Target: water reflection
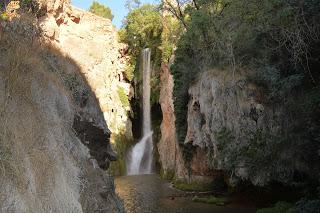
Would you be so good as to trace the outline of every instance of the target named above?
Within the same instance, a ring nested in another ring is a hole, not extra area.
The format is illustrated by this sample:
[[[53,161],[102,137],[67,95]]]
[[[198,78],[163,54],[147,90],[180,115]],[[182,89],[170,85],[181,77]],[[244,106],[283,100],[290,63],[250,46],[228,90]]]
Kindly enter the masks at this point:
[[[170,187],[170,184],[162,180],[156,175],[140,175],[136,176],[126,176],[115,178],[116,191],[121,198],[123,199],[125,207],[127,213],[194,213],[192,212],[201,213],[246,213],[255,212],[255,209],[241,206],[233,205],[222,207],[206,204],[191,202],[192,197],[186,195],[185,193]]]

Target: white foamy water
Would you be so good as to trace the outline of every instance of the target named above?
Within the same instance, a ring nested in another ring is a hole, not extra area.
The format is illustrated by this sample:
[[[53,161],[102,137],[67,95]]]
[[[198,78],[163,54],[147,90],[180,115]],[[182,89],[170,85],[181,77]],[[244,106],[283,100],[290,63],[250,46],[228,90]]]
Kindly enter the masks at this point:
[[[152,169],[153,157],[152,153],[153,151],[153,146],[151,124],[151,117],[150,94],[150,86],[151,56],[151,52],[149,48],[143,50],[142,54],[143,70],[143,128],[142,132],[143,137],[132,149],[129,157],[129,161],[127,164],[127,174],[130,175],[144,174],[148,174],[152,173]]]

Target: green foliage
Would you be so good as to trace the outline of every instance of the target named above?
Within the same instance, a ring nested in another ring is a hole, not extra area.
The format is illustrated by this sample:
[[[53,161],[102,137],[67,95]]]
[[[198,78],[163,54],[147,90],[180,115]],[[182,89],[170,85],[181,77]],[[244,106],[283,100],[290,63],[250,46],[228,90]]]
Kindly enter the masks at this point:
[[[125,91],[123,87],[118,86],[118,91],[117,89],[118,95],[119,97],[123,107],[126,108],[130,106],[130,104],[128,96],[127,96]]]
[[[173,184],[175,188],[185,191],[201,191],[199,192],[208,191],[212,191],[214,186],[213,185],[212,183],[208,183],[196,182],[194,181],[189,183],[177,180],[176,182],[175,180]]]
[[[184,34],[181,38],[178,43],[178,48],[175,53],[176,57],[175,61],[171,68],[171,71],[174,77],[174,104],[176,119],[176,124],[177,136],[179,143],[183,143],[184,141],[187,130],[187,116],[188,94],[188,90],[191,83],[194,78],[196,72],[199,66],[193,61],[197,61],[196,55],[192,47],[192,39],[187,39],[188,34]]]
[[[185,165],[188,170],[189,177],[191,174],[191,164],[193,157],[194,152],[196,151],[196,147],[191,144],[193,143],[181,144],[181,143],[179,144],[181,149],[185,164]]]
[[[0,4],[0,10],[3,11],[5,7],[5,1],[1,1]]]
[[[261,80],[266,84],[268,85],[269,91],[268,98],[274,102],[276,101],[280,101],[285,97],[290,94],[290,93],[293,89],[298,87],[301,84],[304,77],[302,73],[298,73],[287,76],[281,76],[281,72],[280,69],[274,66],[266,66],[260,68],[261,70],[260,80]]]
[[[133,140],[125,136],[124,132],[120,132],[120,133],[114,136],[112,136],[114,139],[113,147],[117,154],[117,161],[111,163],[110,170],[112,174],[117,176],[121,175],[125,175],[126,171],[126,154],[128,150],[128,148],[132,145],[133,141]]]
[[[91,6],[90,5],[89,11],[95,14],[104,18],[106,18],[112,20],[113,20],[113,17],[111,9],[107,6],[99,3],[100,2],[94,1]]]
[[[39,1],[35,0],[20,0],[20,6],[22,10],[27,11],[31,11],[35,14],[39,15],[41,14],[36,14],[40,12],[39,9]]]
[[[319,105],[320,107],[320,89],[318,86],[307,93],[306,96],[305,100],[303,102],[303,108],[308,111],[310,111],[315,110]]]
[[[168,63],[170,59],[173,54],[179,39],[183,31],[182,25],[181,24],[177,19],[170,16],[166,16],[164,17],[163,18],[163,31],[161,37],[161,44],[160,48],[162,52],[162,57],[161,61],[165,63]]]
[[[4,12],[3,11],[0,15],[0,20],[8,20],[8,15]]]
[[[189,99],[188,90],[190,86],[200,73],[212,69],[219,69],[232,75],[240,70],[248,70],[260,85],[264,86],[267,96],[265,100],[267,104],[286,103],[288,108],[298,107],[297,103],[287,101],[298,90],[305,92],[301,96],[310,95],[310,101],[306,98],[301,98],[315,108],[318,102],[317,92],[309,93],[318,87],[320,76],[317,72],[317,68],[320,64],[318,57],[320,42],[317,36],[320,32],[320,23],[315,21],[319,19],[320,15],[317,11],[320,7],[320,1],[308,0],[303,2],[280,0],[269,1],[221,0],[217,1],[207,0],[197,1],[197,7],[190,5],[185,8],[182,20],[187,29],[178,42],[175,54],[176,58],[171,68],[174,79],[174,103],[176,119],[176,126],[178,141],[183,144],[187,130],[187,108]],[[283,150],[284,144],[291,145],[290,140],[276,136],[269,136],[266,131],[259,133],[253,133],[252,145],[244,144],[240,152],[233,147],[221,143],[218,148],[222,149],[221,156],[227,156],[228,161],[237,162],[244,158],[248,160],[248,165],[256,161],[262,165],[272,162],[271,157],[280,156],[278,152],[268,152],[268,150]],[[309,116],[308,122],[299,112],[302,108],[291,113],[296,117],[296,121],[305,120],[300,123],[310,123],[313,116],[310,116],[310,111],[306,112]],[[293,124],[282,128],[293,135],[297,133]],[[303,127],[300,132],[304,131],[309,135],[319,135],[319,133],[311,133]],[[304,141],[306,148],[310,140],[308,139]],[[291,173],[288,168],[285,174]],[[231,152],[238,154],[226,155]],[[313,66],[309,66],[312,61]],[[226,140],[231,139],[226,136]]]
[[[131,55],[136,59],[140,58],[140,53],[143,48],[151,48],[152,54],[152,58],[155,64],[155,60],[160,53],[158,48],[161,43],[161,37],[162,27],[161,16],[156,7],[152,5],[147,4],[140,7],[131,11],[126,18],[125,22],[124,31],[121,31],[120,36],[120,41],[128,44],[129,46],[130,55]]]
[[[152,104],[157,103],[159,98],[159,73],[157,70],[159,69],[161,61],[161,49],[160,51],[162,28],[162,21],[161,16],[156,6],[147,4],[136,8],[131,10],[126,18],[124,24],[124,28],[120,30],[118,34],[120,42],[126,43],[129,46],[130,64],[126,72],[127,79],[131,81],[135,79],[136,92],[141,91],[142,79],[141,71],[140,67],[141,63],[141,53],[142,49],[147,48],[151,48],[151,55],[153,74],[151,80],[151,98]]]
[[[289,210],[288,213],[298,213],[296,212],[303,213],[314,213],[319,212],[320,208],[320,200],[314,200],[302,199],[296,203],[294,207]]]
[[[129,48],[130,64],[125,73],[126,78],[131,82],[134,80],[137,97],[136,101],[139,101],[140,92],[142,91],[141,54],[142,49],[147,48],[151,48],[151,59],[152,63],[151,66],[152,70],[151,83],[151,104],[154,105],[159,102],[160,92],[160,71],[161,63],[168,63],[171,56],[175,48],[175,44],[182,32],[179,22],[171,17],[162,17],[159,8],[155,5],[146,4],[141,6],[139,1],[127,1],[127,6],[129,10],[129,13],[125,19],[123,28],[118,33],[119,41],[128,44]]]
[[[134,76],[135,64],[129,64],[126,69],[124,75],[125,73],[125,78],[129,81],[131,82],[133,80]]]
[[[122,28],[118,30],[118,42],[125,42],[126,36],[126,32],[127,34],[126,29]]]
[[[20,4],[21,8],[30,8],[32,6],[33,2],[33,0],[23,0],[19,2],[21,3]]]
[[[280,201],[282,202],[277,202],[274,207],[267,208],[261,209],[258,210],[257,213],[287,213],[289,209],[293,207],[293,204],[286,202]]]
[[[169,181],[173,180],[175,175],[175,171],[173,170],[163,170],[163,168],[161,168],[160,173],[161,178],[166,180],[170,180]]]
[[[154,105],[158,103],[159,102],[160,94],[160,78],[159,73],[157,73],[153,75],[150,80],[151,92],[150,99],[151,105]]]
[[[220,206],[223,206],[227,204],[228,202],[228,200],[226,198],[222,197],[208,196],[210,197],[200,197],[194,196],[196,197],[193,197],[192,201],[194,202],[198,202],[203,203],[212,204]]]

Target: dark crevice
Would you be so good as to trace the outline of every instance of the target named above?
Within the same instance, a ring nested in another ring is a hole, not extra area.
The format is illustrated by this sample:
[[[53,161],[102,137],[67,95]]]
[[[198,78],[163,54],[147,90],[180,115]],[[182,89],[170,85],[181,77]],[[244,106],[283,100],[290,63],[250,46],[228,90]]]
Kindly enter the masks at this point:
[[[105,170],[109,169],[110,161],[116,161],[117,158],[111,147],[109,142],[110,138],[110,134],[105,132],[105,131],[91,122],[83,119],[78,115],[76,115],[73,124],[73,128],[83,144],[89,148],[90,154],[93,158],[97,160],[99,167]]]

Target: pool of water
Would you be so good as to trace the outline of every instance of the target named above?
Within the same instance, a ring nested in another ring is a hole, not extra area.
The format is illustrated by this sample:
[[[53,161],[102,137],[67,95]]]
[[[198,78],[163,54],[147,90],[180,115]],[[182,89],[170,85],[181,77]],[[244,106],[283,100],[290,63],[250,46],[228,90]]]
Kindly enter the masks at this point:
[[[232,203],[226,206],[217,206],[210,204],[196,203],[191,201],[193,196],[184,192],[171,187],[170,183],[160,179],[158,175],[153,174],[151,175],[123,176],[115,178],[116,192],[124,202],[125,208],[127,213],[174,213],[252,213],[256,212],[255,208],[249,206],[236,203]]]

